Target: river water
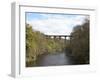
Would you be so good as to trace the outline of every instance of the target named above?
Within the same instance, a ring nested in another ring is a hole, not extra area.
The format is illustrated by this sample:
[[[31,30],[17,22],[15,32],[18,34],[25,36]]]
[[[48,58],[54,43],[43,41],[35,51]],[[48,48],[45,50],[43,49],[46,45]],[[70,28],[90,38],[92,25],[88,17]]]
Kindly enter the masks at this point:
[[[62,53],[57,53],[47,54],[39,56],[39,58],[37,60],[37,65],[40,66],[45,66],[58,65],[63,65],[70,64],[70,60],[68,56],[66,56],[64,52]]]
[[[72,65],[77,64],[77,61],[72,57],[65,54],[67,53],[64,52],[60,53],[55,53],[49,54],[45,54],[38,56],[37,60],[34,65],[34,62],[31,62],[27,65],[31,67],[38,66],[54,66],[67,65]]]

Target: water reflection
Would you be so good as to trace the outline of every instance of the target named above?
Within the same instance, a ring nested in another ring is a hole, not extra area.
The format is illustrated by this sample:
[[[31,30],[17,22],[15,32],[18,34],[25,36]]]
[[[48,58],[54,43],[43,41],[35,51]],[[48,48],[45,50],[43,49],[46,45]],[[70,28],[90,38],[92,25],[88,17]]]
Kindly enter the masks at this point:
[[[65,54],[66,53],[55,53],[51,54],[48,54],[40,56],[39,57],[37,61],[37,66],[46,66],[59,65],[64,65],[69,64],[70,60],[69,59]]]
[[[67,65],[73,65],[80,64],[80,62],[73,57],[71,56],[66,55],[66,53],[64,52],[60,53],[55,53],[49,54],[45,54],[38,56],[38,57],[37,61],[33,62],[27,63],[27,66],[31,67],[38,66],[54,66]]]

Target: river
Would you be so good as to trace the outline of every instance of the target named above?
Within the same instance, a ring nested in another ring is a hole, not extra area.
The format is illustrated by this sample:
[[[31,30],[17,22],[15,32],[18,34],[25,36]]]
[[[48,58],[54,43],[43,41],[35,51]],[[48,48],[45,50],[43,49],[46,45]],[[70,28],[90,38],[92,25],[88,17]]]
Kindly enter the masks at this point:
[[[28,65],[31,67],[38,66],[53,66],[66,65],[72,65],[77,64],[77,61],[72,57],[65,54],[67,53],[64,52],[60,53],[55,53],[49,54],[45,54],[38,56],[38,58],[36,62],[35,61],[35,65],[34,62],[30,62]]]

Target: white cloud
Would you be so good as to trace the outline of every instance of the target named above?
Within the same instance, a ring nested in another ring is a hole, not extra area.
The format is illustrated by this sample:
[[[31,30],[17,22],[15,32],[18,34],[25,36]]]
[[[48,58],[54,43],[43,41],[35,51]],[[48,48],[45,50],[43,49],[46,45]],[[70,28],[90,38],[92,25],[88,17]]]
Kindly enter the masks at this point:
[[[56,35],[54,34],[58,35],[56,34],[61,35],[69,35],[71,32],[74,26],[79,25],[80,25],[85,21],[83,20],[87,17],[85,16],[78,16],[78,15],[74,17],[69,18],[71,17],[66,17],[62,15],[55,15],[57,16],[49,15],[42,15],[44,14],[40,15],[47,18],[46,19],[42,19],[38,20],[39,19],[34,19],[31,21],[27,21],[27,23],[31,24],[34,30],[40,31],[41,32],[45,34],[52,35]]]

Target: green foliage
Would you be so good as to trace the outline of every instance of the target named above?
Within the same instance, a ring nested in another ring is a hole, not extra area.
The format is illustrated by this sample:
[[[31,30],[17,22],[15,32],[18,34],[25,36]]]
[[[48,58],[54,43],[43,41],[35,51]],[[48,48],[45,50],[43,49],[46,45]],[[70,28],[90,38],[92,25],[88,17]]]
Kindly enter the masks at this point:
[[[73,57],[74,56],[78,58],[81,63],[89,63],[89,22],[87,19],[86,22],[82,25],[81,25],[74,27],[73,32],[70,34],[72,35],[71,42],[71,46],[70,44],[71,48]]]
[[[26,24],[26,60],[27,62],[34,61],[36,60],[38,55],[49,53],[51,54],[51,53],[63,51],[64,45],[63,47],[64,42],[61,40],[56,40],[49,38],[47,39],[44,34],[43,34],[38,31],[35,31],[31,28],[33,27],[28,24]]]

